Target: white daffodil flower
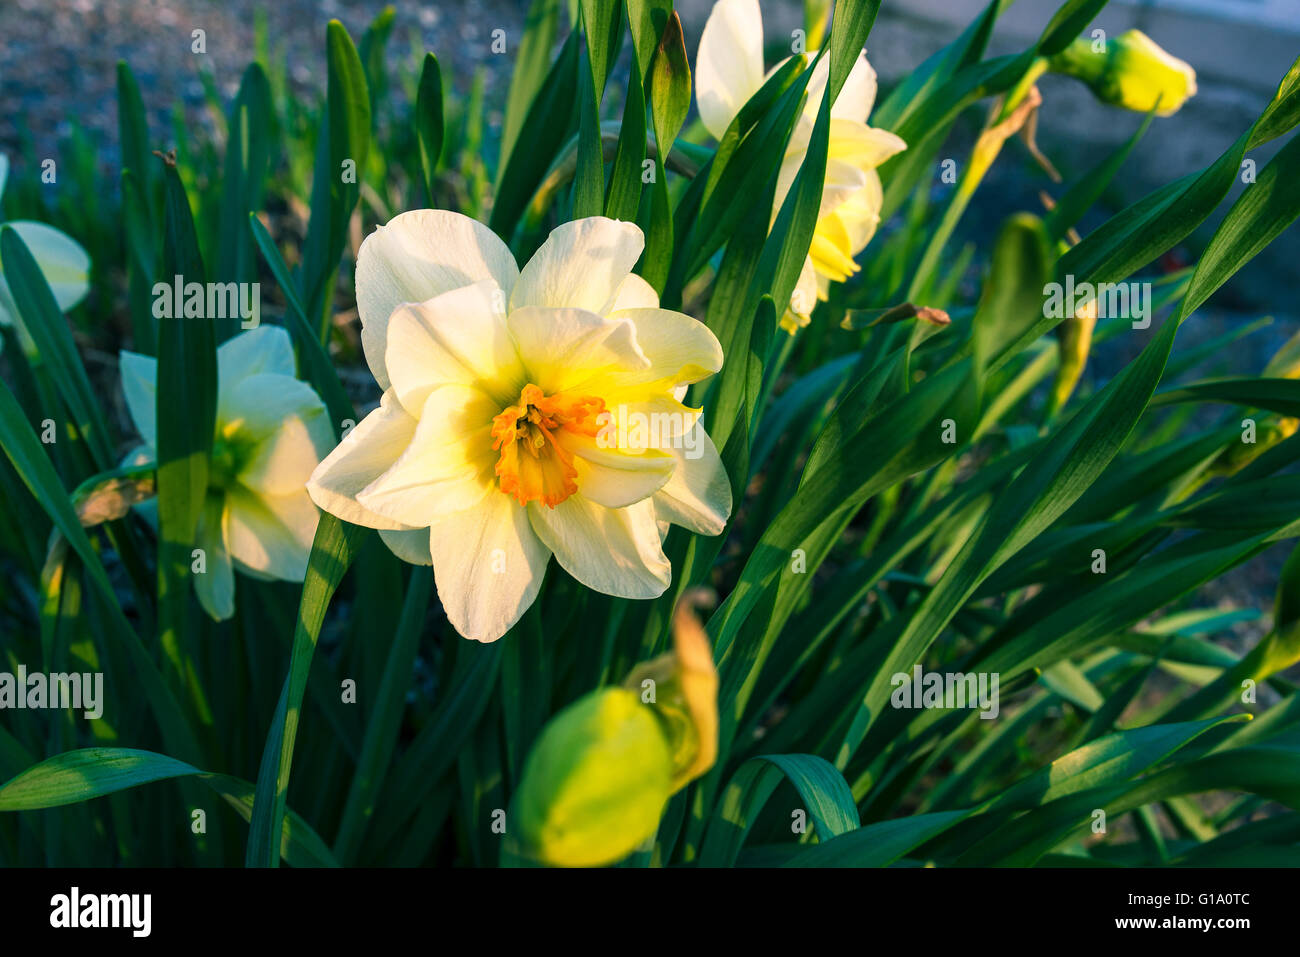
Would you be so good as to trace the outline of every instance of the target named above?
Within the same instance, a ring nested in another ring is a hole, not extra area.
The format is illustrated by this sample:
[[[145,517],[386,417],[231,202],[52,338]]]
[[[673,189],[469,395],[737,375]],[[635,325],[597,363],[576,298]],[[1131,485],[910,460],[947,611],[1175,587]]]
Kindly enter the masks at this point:
[[[876,168],[906,147],[903,140],[893,133],[867,126],[877,91],[876,75],[863,52],[858,58],[832,108],[826,176],[814,237],[797,285],[780,324],[790,333],[807,324],[817,300],[827,298],[830,282],[844,282],[860,269],[854,259],[867,245],[879,224],[884,192]],[[764,74],[762,19],[758,0],[722,0],[714,5],[701,36],[696,65],[696,97],[701,121],[714,138],[721,139],[734,117],[771,74]],[[790,140],[779,174],[772,218],[773,223],[804,160],[829,75],[829,58],[823,58],[808,81],[806,104]],[[816,51],[802,54],[809,63]]]
[[[15,220],[3,223],[15,230],[28,248],[47,282],[61,311],[66,312],[78,304],[89,291],[90,258],[83,248],[73,239],[54,227],[35,221]],[[13,325],[17,311],[3,272],[3,263],[0,261],[0,324]],[[6,156],[0,153],[0,196],[6,184],[9,164]]]
[[[205,551],[206,572],[194,576],[196,592],[203,608],[218,621],[234,615],[234,567],[255,578],[302,582],[320,514],[306,491],[306,481],[335,442],[323,402],[309,385],[295,378],[295,360],[289,336],[281,327],[262,326],[231,338],[217,349],[218,384],[217,419],[207,497],[194,544]],[[144,445],[127,458],[132,465],[156,461],[156,399],[157,359],[123,350],[120,365],[126,404]]]
[[[594,591],[625,598],[656,598],[670,584],[671,568],[661,546],[669,522],[712,536],[720,533],[731,510],[730,485],[716,449],[693,411],[682,404],[686,386],[721,369],[722,349],[711,331],[690,316],[660,308],[655,290],[631,270],[643,251],[643,235],[634,224],[596,217],[560,225],[521,271],[504,243],[484,225],[452,211],[422,210],[403,213],[364,239],[357,261],[356,286],[365,357],[384,394],[380,406],[356,426],[312,475],[307,488],[320,507],[349,522],[377,529],[392,551],[407,562],[433,565],[439,597],[453,626],[465,637],[490,642],[502,636],[535,600],[552,553],[567,572]]]

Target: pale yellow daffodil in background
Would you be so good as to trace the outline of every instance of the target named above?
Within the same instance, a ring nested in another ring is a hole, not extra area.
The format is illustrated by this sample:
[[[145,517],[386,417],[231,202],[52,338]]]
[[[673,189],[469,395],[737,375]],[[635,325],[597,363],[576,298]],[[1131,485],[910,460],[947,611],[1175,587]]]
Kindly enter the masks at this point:
[[[867,246],[879,223],[884,191],[876,168],[907,146],[896,134],[866,125],[877,91],[876,75],[863,52],[858,58],[832,108],[826,176],[814,237],[797,285],[780,324],[790,333],[807,324],[818,299],[826,299],[831,282],[844,282],[860,269],[854,259]],[[696,98],[702,123],[715,138],[721,139],[734,117],[764,81],[762,16],[757,0],[720,0],[713,8],[701,36],[696,67]],[[829,74],[829,59],[823,58],[808,82],[806,105],[793,133],[780,170],[772,219],[777,215],[804,160]],[[810,63],[816,51],[803,54]]]
[[[89,289],[90,258],[83,248],[73,239],[58,229],[41,222],[20,220],[3,223],[15,230],[34,258],[51,290],[61,311],[66,312],[76,306],[86,295]],[[3,263],[0,263],[0,325],[14,325],[16,309],[3,273]],[[0,196],[3,192],[8,174],[8,158],[0,153]]]
[[[311,387],[295,378],[294,354],[288,334],[279,327],[264,326],[241,333],[221,345],[217,351],[218,381],[217,425],[211,461],[208,495],[196,535],[196,547],[203,549],[205,570],[193,577],[201,606],[217,620],[228,618],[234,613],[234,567],[255,578],[302,582],[320,514],[304,487],[309,477],[335,441],[323,402]],[[127,408],[145,444],[127,459],[132,464],[150,463],[156,459],[156,359],[123,350],[120,365]]]
[[[643,235],[635,225],[596,216],[559,226],[521,271],[504,242],[485,226],[453,211],[423,210],[401,214],[366,238],[357,257],[356,286],[365,357],[383,393],[381,405],[356,426],[313,474],[307,488],[318,505],[344,520],[377,529],[392,551],[408,562],[433,565],[439,597],[453,626],[465,637],[490,642],[502,636],[534,601],[552,553],[571,576],[596,591],[624,598],[657,598],[670,583],[671,569],[661,544],[669,522],[712,536],[721,532],[731,508],[730,483],[695,410],[681,404],[686,386],[721,369],[720,343],[702,322],[660,307],[654,289],[631,271],[643,249]],[[651,440],[626,442],[611,425],[631,421],[653,425]]]

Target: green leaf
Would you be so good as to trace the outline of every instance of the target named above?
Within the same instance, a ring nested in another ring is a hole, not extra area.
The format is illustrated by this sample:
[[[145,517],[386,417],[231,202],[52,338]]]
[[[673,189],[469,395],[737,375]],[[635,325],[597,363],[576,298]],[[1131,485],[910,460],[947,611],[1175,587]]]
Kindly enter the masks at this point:
[[[828,86],[828,98],[831,102],[837,97],[864,47],[881,4],[881,0],[840,0],[836,7],[831,26],[831,60]]]
[[[935,812],[869,824],[808,849],[787,862],[784,867],[885,867],[970,816],[971,810]]]
[[[586,40],[593,87],[597,104],[601,100],[610,69],[617,59],[621,45],[621,17],[622,3],[618,0],[580,0],[583,29]]]
[[[573,187],[573,219],[599,215],[603,212],[605,191],[603,146],[599,118],[599,97],[588,71],[581,71],[578,87],[578,107],[580,115],[577,161]]]
[[[0,811],[36,810],[74,804],[160,780],[195,776],[224,798],[247,820],[252,810],[252,785],[237,778],[202,771],[184,762],[153,752],[120,748],[86,748],[53,756],[27,769],[0,787]],[[302,818],[291,810],[284,821],[278,851],[293,866],[338,866],[327,846]]]
[[[273,120],[273,108],[269,83],[261,67],[254,63],[244,73],[239,90],[230,112],[221,203],[214,279],[224,282],[251,282],[256,280],[256,250],[245,228],[247,217],[262,206],[265,181],[269,166]],[[235,334],[238,324],[234,316],[218,327],[223,339]]]
[[[528,144],[525,150],[512,149],[504,165],[494,201],[489,225],[499,235],[508,239],[513,233],[519,218],[551,164],[574,130],[579,107],[580,33],[575,30],[567,38],[530,108],[517,138]]]
[[[1043,304],[1043,287],[1049,275],[1050,259],[1047,236],[1041,220],[1031,214],[1021,213],[1009,217],[998,236],[993,249],[991,266],[972,325],[973,346],[977,369],[985,370],[993,357],[1022,334],[1025,328],[1041,315]]]
[[[627,0],[626,7],[640,79],[646,79],[656,52],[656,46],[669,28],[671,20],[677,19],[671,0]],[[686,98],[689,106],[689,86]],[[680,33],[680,23],[678,19],[678,32]]]
[[[444,141],[443,93],[439,62],[433,53],[426,53],[423,63],[419,82],[415,112],[416,138],[427,197],[430,204],[434,203],[436,172]]]
[[[335,19],[327,25],[327,101],[320,129],[310,204],[312,213],[303,254],[302,288],[321,341],[326,342],[331,325],[332,281],[346,243],[348,222],[359,197],[361,178],[365,172],[370,144],[371,110],[364,70],[356,48],[343,25]]]
[[[834,767],[818,756],[805,754],[788,755],[764,755],[748,761],[737,770],[717,804],[700,854],[699,865],[707,867],[732,866],[758,815],[783,777],[789,780],[799,793],[820,840],[826,842],[857,828],[859,823],[856,805],[846,782]]]
[[[256,789],[257,794],[246,853],[246,865],[254,867],[275,867],[278,862],[273,836],[281,830],[303,696],[321,627],[330,601],[339,583],[354,559],[366,529],[342,522],[329,513],[321,513],[304,581],[289,670],[264,748]]]
[[[335,852],[340,860],[351,863],[355,858],[373,812],[379,788],[396,746],[407,690],[411,683],[417,651],[432,586],[432,568],[417,566],[412,571],[401,616],[377,693],[376,703],[367,726],[361,754],[349,791],[335,845]]]
[[[285,316],[287,324],[297,346],[299,360],[308,381],[325,402],[335,434],[340,437],[347,422],[355,422],[355,411],[338,376],[337,370],[317,335],[310,326],[306,309],[298,295],[294,282],[270,235],[256,215],[250,215],[249,221],[255,243],[280,287],[290,308]]]
[[[71,415],[77,438],[85,442],[97,467],[102,470],[113,464],[112,441],[97,396],[91,386],[72,338],[71,331],[39,266],[17,231],[10,227],[0,225],[0,260],[4,265],[4,278],[22,326],[36,348],[35,360],[44,362],[48,367],[61,399]]]
[[[498,162],[499,171],[497,189],[499,193],[509,164],[513,160],[514,148],[527,116],[549,79],[548,74],[551,53],[558,31],[560,0],[533,0],[528,11],[523,36],[513,65],[502,131],[502,139]]]
[[[1110,0],[1070,0],[1059,8],[1041,35],[1037,45],[1039,54],[1046,57],[1052,56],[1064,49],[1089,25],[1107,4]]]
[[[1148,129],[1154,116],[1154,111],[1148,113],[1139,127],[1128,140],[1080,178],[1056,203],[1045,219],[1045,227],[1050,238],[1054,241],[1061,240],[1072,226],[1076,225],[1107,188],[1138,142]]]
[[[643,163],[646,157],[646,112],[641,78],[633,70],[629,77],[624,115],[612,166],[603,213],[609,218],[628,221],[636,220],[642,189]]]
[[[0,445],[22,481],[81,560],[105,612],[104,620],[128,655],[134,676],[139,681],[169,750],[197,758],[199,751],[196,738],[186,718],[143,645],[122,612],[118,596],[95,549],[86,535],[42,445],[26,421],[26,417],[6,384],[0,379]]]

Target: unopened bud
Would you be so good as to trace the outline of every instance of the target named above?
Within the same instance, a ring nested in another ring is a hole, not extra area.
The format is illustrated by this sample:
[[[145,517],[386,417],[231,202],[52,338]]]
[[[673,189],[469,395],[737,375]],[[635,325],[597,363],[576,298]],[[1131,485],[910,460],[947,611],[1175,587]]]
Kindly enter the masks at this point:
[[[1105,102],[1139,112],[1147,112],[1155,108],[1159,116],[1168,116],[1178,111],[1186,101],[1197,92],[1195,71],[1188,63],[1169,54],[1142,32],[1133,29],[1105,42],[1103,51],[1095,51],[1092,38],[1080,37],[1050,61],[1053,71],[1074,76],[1089,85],[1098,98]]]

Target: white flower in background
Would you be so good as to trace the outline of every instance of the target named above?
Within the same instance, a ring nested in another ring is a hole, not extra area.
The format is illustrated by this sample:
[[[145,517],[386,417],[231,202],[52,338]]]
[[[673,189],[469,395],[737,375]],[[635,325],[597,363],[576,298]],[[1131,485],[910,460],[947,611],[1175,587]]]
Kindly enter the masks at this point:
[[[378,529],[392,551],[407,562],[433,565],[439,596],[453,626],[467,638],[490,642],[502,636],[534,601],[552,553],[566,572],[595,591],[626,598],[656,598],[670,583],[671,569],[661,544],[670,522],[710,535],[720,534],[731,508],[730,486],[718,454],[692,410],[680,403],[686,387],[721,368],[721,345],[704,325],[684,314],[660,309],[655,291],[631,270],[642,253],[644,237],[634,224],[596,217],[559,226],[521,272],[505,244],[485,226],[456,212],[424,210],[403,213],[365,239],[357,256],[356,287],[365,356],[384,394],[380,406],[354,428],[313,474],[307,488],[318,505],[346,521]],[[620,413],[657,422],[659,441],[638,449],[607,440],[606,426]]]
[[[234,614],[233,566],[252,577],[300,582],[303,578],[320,514],[306,491],[306,482],[326,452],[334,445],[334,436],[323,402],[309,385],[296,379],[294,356],[289,335],[280,327],[262,326],[231,338],[217,349],[218,386],[217,419],[207,498],[197,532],[196,547],[204,549],[206,571],[193,577],[202,608],[219,621]],[[128,457],[133,465],[155,461],[157,359],[123,350],[120,365],[126,404],[145,445]]]
[[[47,282],[61,311],[66,312],[79,303],[87,294],[89,287],[90,258],[83,248],[74,240],[59,230],[40,222],[17,220],[3,223],[15,230],[28,248]],[[3,273],[3,263],[0,261],[0,324],[13,325],[17,311]],[[8,173],[8,158],[0,153],[0,194],[2,196]]]
[[[879,222],[884,193],[876,168],[907,146],[896,134],[867,126],[877,89],[876,74],[861,52],[831,110],[828,159],[819,216],[810,250],[781,326],[791,333],[806,325],[818,299],[826,299],[830,283],[845,281],[860,269],[854,259],[867,246]],[[701,36],[696,67],[696,95],[701,121],[714,138],[721,139],[734,117],[765,81],[761,11],[757,0],[720,0],[713,8]],[[773,222],[805,158],[829,74],[829,57],[825,57],[808,80],[806,105],[793,133],[780,170],[772,218]],[[803,55],[811,63],[815,50]]]

